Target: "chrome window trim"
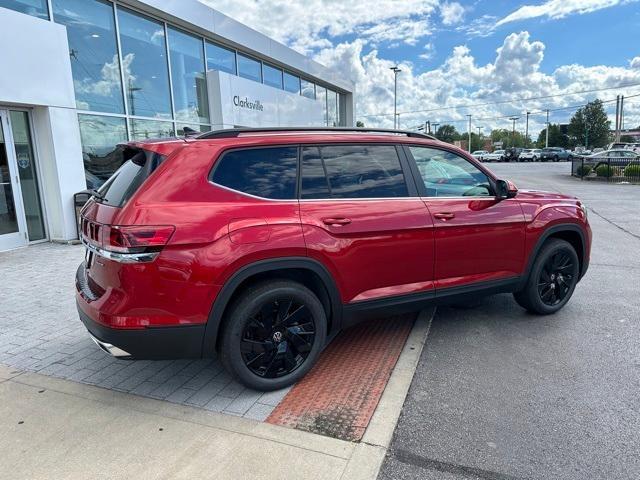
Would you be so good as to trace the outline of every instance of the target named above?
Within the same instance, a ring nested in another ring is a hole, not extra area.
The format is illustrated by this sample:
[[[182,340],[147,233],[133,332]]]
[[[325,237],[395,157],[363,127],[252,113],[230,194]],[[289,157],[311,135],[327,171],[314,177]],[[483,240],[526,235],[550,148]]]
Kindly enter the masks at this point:
[[[146,263],[151,262],[157,258],[160,252],[142,253],[122,253],[112,252],[91,244],[82,237],[81,240],[82,244],[90,251],[97,255],[107,259],[115,261],[119,263],[127,264]]]

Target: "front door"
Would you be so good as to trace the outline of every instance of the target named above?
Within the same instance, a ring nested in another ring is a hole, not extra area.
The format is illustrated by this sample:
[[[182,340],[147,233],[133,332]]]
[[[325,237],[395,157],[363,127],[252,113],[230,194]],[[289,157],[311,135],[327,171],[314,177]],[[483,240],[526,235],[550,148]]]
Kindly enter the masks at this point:
[[[31,241],[42,240],[46,237],[42,212],[28,112],[19,110],[8,110],[0,109],[0,251],[7,250],[27,245]]]
[[[525,225],[522,208],[516,199],[501,200],[496,198],[489,178],[483,171],[462,156],[448,150],[416,146],[407,148],[409,156],[414,159],[424,186],[423,198],[431,213],[434,221],[436,254],[434,278],[436,291],[453,287],[480,286],[510,280],[520,275],[524,259]]]

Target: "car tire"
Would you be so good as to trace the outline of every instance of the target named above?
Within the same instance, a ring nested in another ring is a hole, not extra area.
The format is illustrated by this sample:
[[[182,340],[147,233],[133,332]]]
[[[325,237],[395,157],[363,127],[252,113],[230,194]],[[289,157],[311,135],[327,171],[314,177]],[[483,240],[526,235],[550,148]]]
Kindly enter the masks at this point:
[[[538,161],[537,157],[534,156],[532,159],[532,162],[537,162]]]
[[[560,161],[559,160],[559,158],[557,155],[553,157],[553,161],[556,162]]]
[[[302,284],[287,280],[273,280],[258,283],[241,292],[226,313],[220,342],[219,357],[223,365],[229,373],[247,387],[263,391],[280,389],[291,385],[300,379],[312,368],[324,346],[327,334],[327,318],[323,307],[316,295]]]
[[[555,313],[566,305],[573,293],[579,279],[579,258],[573,246],[566,241],[559,239],[550,239],[543,245],[534,262],[528,279],[523,289],[513,294],[517,303],[530,312],[540,315],[547,315]]]

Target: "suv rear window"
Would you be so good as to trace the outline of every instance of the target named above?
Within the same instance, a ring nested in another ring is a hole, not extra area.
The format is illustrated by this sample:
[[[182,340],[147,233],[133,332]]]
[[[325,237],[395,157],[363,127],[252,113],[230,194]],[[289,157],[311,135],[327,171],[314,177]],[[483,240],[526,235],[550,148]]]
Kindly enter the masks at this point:
[[[121,207],[127,202],[144,182],[159,165],[164,161],[165,157],[157,153],[137,148],[133,148],[128,146],[124,146],[119,148],[115,154],[122,156],[122,166],[97,190],[96,201],[112,206]]]
[[[334,146],[311,146],[303,148],[302,159],[302,198],[309,199],[334,198],[387,198],[408,196],[405,180],[396,148],[391,145],[338,145]]]
[[[296,194],[298,151],[298,146],[285,147],[255,148],[243,150],[234,150],[223,155],[214,168],[212,179],[216,184],[258,197],[273,199],[296,199]]]

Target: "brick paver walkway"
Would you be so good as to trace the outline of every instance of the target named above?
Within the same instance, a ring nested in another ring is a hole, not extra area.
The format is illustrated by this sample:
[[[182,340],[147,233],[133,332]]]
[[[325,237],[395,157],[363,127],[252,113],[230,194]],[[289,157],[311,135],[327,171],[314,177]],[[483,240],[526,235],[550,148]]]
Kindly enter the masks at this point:
[[[0,254],[0,363],[13,367],[116,390],[260,420],[265,420],[289,390],[261,393],[247,389],[231,379],[217,360],[126,361],[114,359],[98,349],[88,336],[77,315],[74,297],[74,284],[75,272],[83,257],[83,247],[46,243]]]

